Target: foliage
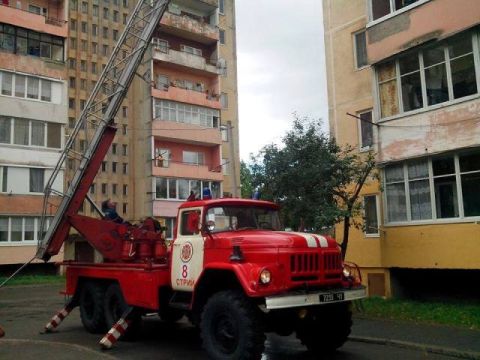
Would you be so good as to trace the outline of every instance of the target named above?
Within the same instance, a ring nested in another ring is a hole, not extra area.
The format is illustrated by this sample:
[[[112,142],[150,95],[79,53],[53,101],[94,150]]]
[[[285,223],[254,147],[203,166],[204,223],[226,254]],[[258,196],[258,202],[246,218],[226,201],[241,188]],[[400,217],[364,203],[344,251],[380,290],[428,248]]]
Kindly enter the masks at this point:
[[[251,188],[260,187],[263,199],[280,203],[282,209],[285,226],[297,229],[317,232],[322,231],[343,220],[347,224],[344,232],[345,250],[348,243],[348,233],[350,226],[350,219],[358,215],[361,208],[358,194],[375,166],[374,153],[359,154],[352,146],[339,147],[334,138],[330,138],[321,130],[321,121],[295,116],[292,128],[283,138],[281,147],[275,144],[266,145],[257,156],[252,156],[248,167],[249,175],[245,183],[242,180],[242,187]],[[351,223],[355,226],[361,226],[356,222]]]
[[[247,164],[243,161],[241,161],[240,164],[240,170],[241,192],[241,197],[244,198],[251,198],[254,190],[254,187],[252,183],[252,174]]]
[[[368,316],[379,318],[384,318],[398,320],[405,320],[465,327],[476,330],[480,330],[480,304],[473,302],[420,301],[416,301],[399,299],[385,299],[378,297],[371,297],[366,299],[362,300],[362,314]]]

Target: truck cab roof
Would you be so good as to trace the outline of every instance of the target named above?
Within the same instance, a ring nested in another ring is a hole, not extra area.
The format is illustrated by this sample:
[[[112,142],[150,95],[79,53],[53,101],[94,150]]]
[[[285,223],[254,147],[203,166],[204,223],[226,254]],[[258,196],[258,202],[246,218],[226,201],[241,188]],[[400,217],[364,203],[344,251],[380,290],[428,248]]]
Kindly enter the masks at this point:
[[[222,198],[220,199],[198,200],[192,201],[188,201],[182,204],[179,209],[195,207],[225,206],[229,205],[246,206],[250,206],[267,207],[277,209],[279,209],[279,205],[268,201],[237,198]]]

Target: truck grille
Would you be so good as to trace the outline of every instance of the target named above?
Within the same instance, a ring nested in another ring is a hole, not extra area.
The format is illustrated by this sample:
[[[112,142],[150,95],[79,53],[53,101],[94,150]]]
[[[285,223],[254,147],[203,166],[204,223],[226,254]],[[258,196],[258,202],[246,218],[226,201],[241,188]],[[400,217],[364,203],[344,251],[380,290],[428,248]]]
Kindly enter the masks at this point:
[[[322,254],[316,253],[302,253],[300,254],[294,254],[290,255],[290,267],[291,279],[294,281],[299,281],[318,280],[321,273],[325,273],[325,278],[337,278],[338,274],[326,274],[333,272],[337,273],[342,270],[341,255],[337,253],[326,253]]]

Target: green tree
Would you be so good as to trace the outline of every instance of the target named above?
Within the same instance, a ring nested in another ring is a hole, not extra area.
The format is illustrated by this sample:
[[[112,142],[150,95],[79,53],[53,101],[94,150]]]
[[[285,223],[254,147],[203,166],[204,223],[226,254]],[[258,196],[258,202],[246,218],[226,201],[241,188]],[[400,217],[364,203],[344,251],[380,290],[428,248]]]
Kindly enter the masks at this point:
[[[246,162],[242,160],[240,163],[240,170],[241,192],[241,197],[244,198],[249,198],[251,197],[254,190],[254,187],[252,183],[252,174],[249,167]]]
[[[282,146],[273,144],[265,146],[257,156],[253,156],[249,166],[252,187],[260,186],[262,199],[271,200],[280,204],[285,225],[300,230],[306,229],[318,232],[330,227],[343,220],[344,224],[344,241],[342,245],[342,254],[345,255],[348,244],[349,226],[360,226],[360,222],[355,220],[360,213],[361,207],[359,196],[361,190],[375,165],[373,153],[359,154],[352,146],[340,147],[333,138],[328,137],[322,130],[320,121],[295,116],[292,128],[282,139]]]

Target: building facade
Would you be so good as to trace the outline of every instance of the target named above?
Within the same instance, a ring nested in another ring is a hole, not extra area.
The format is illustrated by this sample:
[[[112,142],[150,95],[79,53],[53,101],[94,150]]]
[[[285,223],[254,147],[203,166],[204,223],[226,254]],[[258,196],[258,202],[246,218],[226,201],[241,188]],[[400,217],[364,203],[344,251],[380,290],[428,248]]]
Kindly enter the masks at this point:
[[[376,152],[380,182],[370,181],[363,190],[364,212],[364,229],[352,231],[347,257],[361,266],[370,295],[388,296],[417,294],[422,291],[433,292],[465,289],[480,269],[480,198],[477,189],[480,185],[480,8],[472,1],[424,0],[370,0],[349,2],[325,0],[323,4],[331,134],[342,144],[356,145],[359,152],[372,150]],[[347,113],[355,114],[359,119],[352,118]]]
[[[167,238],[171,239],[178,206],[193,192],[200,199],[205,188],[209,188],[213,197],[238,194],[239,185],[238,118],[237,102],[234,0],[172,0],[154,34],[151,49],[145,56],[123,104],[116,118],[117,130],[116,138],[90,190],[90,195],[97,205],[108,198],[117,203],[117,212],[126,220],[133,222],[152,215],[165,226]],[[127,21],[129,12],[135,5],[135,0],[71,0],[69,12],[68,80],[69,84],[69,127],[73,128],[75,119],[79,116],[98,77]],[[92,261],[96,257],[90,246],[82,241],[72,241],[67,244],[66,258]],[[83,214],[96,216],[94,207],[84,202]],[[76,164],[72,162],[67,168],[67,180],[73,176]],[[87,144],[81,138],[77,147],[81,152]]]
[[[41,216],[43,207],[43,189],[58,159],[65,142],[65,127],[67,119],[67,82],[65,61],[66,55],[66,39],[68,35],[67,14],[68,3],[64,0],[44,0],[32,2],[23,0],[4,0],[0,5],[0,265],[25,263],[35,255]],[[53,187],[59,191],[63,191],[63,183],[59,182]],[[51,203],[48,210],[53,214],[56,204]],[[51,261],[62,259],[61,253]]]

